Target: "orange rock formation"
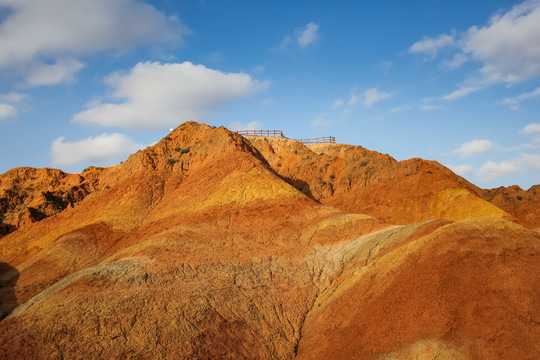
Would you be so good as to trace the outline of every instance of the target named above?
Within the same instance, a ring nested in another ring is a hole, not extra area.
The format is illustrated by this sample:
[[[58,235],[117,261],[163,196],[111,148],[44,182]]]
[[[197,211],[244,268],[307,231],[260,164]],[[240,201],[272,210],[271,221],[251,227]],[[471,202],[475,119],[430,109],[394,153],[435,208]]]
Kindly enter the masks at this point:
[[[405,224],[436,218],[447,219],[456,221],[472,217],[488,216],[518,220],[503,210],[485,200],[480,189],[436,162],[419,159],[413,159],[399,162],[388,156],[356,146],[331,143],[304,146],[295,141],[278,138],[251,137],[250,140],[265,157],[276,172],[298,189],[315,200],[350,213],[369,214],[388,223]]]
[[[91,168],[81,174],[67,174],[51,169],[14,169],[0,176],[5,235],[0,239],[0,333],[0,358],[281,359],[352,359],[465,358],[537,359],[540,354],[540,233],[507,220],[520,221],[526,209],[498,208],[496,200],[440,165],[418,159],[403,162],[357,147],[330,144],[310,148],[282,139],[245,138],[226,129],[186,122],[151,148],[139,151],[122,164],[107,169]]]

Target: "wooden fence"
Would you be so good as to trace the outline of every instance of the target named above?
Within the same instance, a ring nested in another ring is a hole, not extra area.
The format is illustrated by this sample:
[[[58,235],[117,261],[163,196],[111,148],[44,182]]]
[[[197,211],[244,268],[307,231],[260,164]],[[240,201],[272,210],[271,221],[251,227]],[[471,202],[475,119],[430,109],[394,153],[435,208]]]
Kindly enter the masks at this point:
[[[282,131],[280,130],[238,130],[240,131],[235,131],[239,134],[245,136],[265,136],[280,137],[285,138]]]
[[[305,145],[315,144],[326,143],[335,143],[335,137],[331,136],[327,136],[329,137],[310,138],[306,139],[293,139]]]
[[[281,130],[238,130],[237,133],[244,136],[258,136],[277,137],[281,137],[287,139]],[[293,139],[305,145],[317,144],[324,143],[335,143],[335,137],[331,136],[324,137],[301,139]]]

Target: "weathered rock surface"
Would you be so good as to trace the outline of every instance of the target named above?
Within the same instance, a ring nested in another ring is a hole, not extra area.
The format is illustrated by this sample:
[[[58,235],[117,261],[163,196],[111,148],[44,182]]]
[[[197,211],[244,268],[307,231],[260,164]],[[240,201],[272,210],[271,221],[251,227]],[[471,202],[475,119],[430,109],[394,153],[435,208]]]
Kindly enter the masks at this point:
[[[516,185],[508,187],[500,187],[495,189],[483,190],[480,195],[489,202],[502,209],[516,218],[519,223],[530,228],[535,228],[540,231],[540,185],[536,185],[525,191]]]
[[[67,174],[59,170],[47,168],[39,169],[25,167],[13,169],[0,176],[0,237],[26,225],[56,214],[67,208],[75,206],[99,186],[99,178],[102,168],[89,167],[81,174]]]
[[[404,244],[396,250],[374,259],[361,269],[351,270],[349,277],[333,284],[317,300],[304,325],[299,346],[299,359],[357,358],[400,359],[420,358],[431,359],[533,359],[540,354],[540,318],[534,308],[540,306],[540,265],[538,261],[540,238],[538,233],[504,220],[489,218],[478,218],[458,222],[444,226],[424,237]]]
[[[293,140],[278,138],[249,137],[249,139],[265,157],[274,170],[295,187],[315,200],[346,212],[368,214],[388,223],[397,224],[405,224],[437,218],[456,221],[473,217],[491,216],[519,221],[516,217],[486,200],[483,196],[483,190],[468,182],[437,162],[418,159],[412,159],[399,162],[388,156],[356,146],[330,143],[305,146]]]
[[[512,217],[470,190],[443,210],[460,219],[425,220],[429,213],[412,204],[413,224],[391,225],[383,222],[405,223],[405,210],[374,211],[370,214],[349,214],[342,210],[362,203],[355,192],[360,184],[394,183],[381,190],[404,185],[394,172],[423,184],[424,163],[418,159],[404,165],[382,155],[370,154],[374,168],[359,181],[357,173],[363,162],[347,166],[357,155],[320,155],[289,142],[291,157],[280,149],[281,166],[261,146],[225,129],[187,122],[155,145],[134,154],[122,164],[106,169],[91,168],[83,174],[65,174],[59,185],[45,190],[69,192],[75,184],[91,184],[82,198],[37,221],[18,224],[19,228],[0,238],[0,311],[0,358],[65,358],[212,359],[375,358],[402,359],[420,356],[427,358],[538,358],[540,311],[540,233],[500,218]],[[440,165],[429,163],[437,181],[426,194],[429,204],[436,203],[435,191],[443,191],[451,174],[436,175]],[[27,181],[38,181],[16,169],[15,175],[1,175],[4,189],[18,189]],[[351,188],[333,191],[341,196],[333,198],[316,176],[339,183],[351,179]],[[287,178],[283,169],[291,168],[295,158],[300,176]],[[386,164],[394,168],[385,175],[373,175]],[[331,200],[343,203],[338,208],[329,205]],[[49,186],[49,178],[43,175],[42,184]],[[473,208],[459,210],[459,206],[468,204]],[[28,174],[37,174],[40,169],[29,169]],[[469,219],[480,214],[491,217]]]

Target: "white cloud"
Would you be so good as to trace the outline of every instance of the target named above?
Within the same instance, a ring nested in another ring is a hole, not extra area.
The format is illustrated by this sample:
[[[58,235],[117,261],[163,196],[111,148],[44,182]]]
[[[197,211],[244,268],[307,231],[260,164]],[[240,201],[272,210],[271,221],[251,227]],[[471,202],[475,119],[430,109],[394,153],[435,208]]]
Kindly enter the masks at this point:
[[[134,143],[132,139],[123,134],[117,133],[109,134],[105,133],[101,135],[74,142],[66,142],[64,137],[57,138],[53,143],[51,147],[51,152],[52,164],[55,166],[64,166],[68,167],[81,164],[104,165],[111,165],[124,159],[131,154],[145,147],[144,145]]]
[[[459,154],[463,157],[467,157],[476,154],[489,152],[495,150],[495,145],[492,141],[488,140],[474,140],[463,144],[458,148],[453,151],[453,153]]]
[[[9,104],[0,103],[0,120],[12,117],[14,117],[18,116],[18,110],[13,106]]]
[[[393,92],[388,93],[380,91],[376,88],[372,88],[365,91],[363,94],[359,95],[352,94],[348,102],[348,106],[353,106],[360,102],[365,108],[370,108],[376,103],[385,99],[390,98],[393,94]]]
[[[514,84],[535,78],[540,76],[540,0],[529,0],[513,7],[510,11],[492,17],[486,26],[472,26],[466,31],[458,35],[453,30],[450,35],[444,34],[434,38],[425,37],[409,48],[409,52],[427,54],[426,59],[434,59],[437,55],[438,50],[447,47],[455,47],[460,50],[450,59],[443,60],[442,67],[457,68],[470,59],[482,64],[474,74],[461,83],[461,87],[455,91],[442,97],[446,100],[452,100],[484,89],[489,86],[499,83]],[[515,109],[517,105],[510,98],[508,104]]]
[[[540,170],[540,154],[522,154],[519,160],[519,163],[525,167],[537,170]]]
[[[375,103],[391,97],[393,93],[387,93],[380,91],[379,92],[377,88],[371,88],[373,89],[366,90],[364,93],[363,103],[364,107],[369,108]]]
[[[268,84],[259,82],[246,74],[240,73],[227,73],[207,68],[202,65],[195,65],[189,62],[163,64],[156,62],[146,62],[135,65],[128,73],[114,73],[106,79],[106,83],[113,88],[110,103],[94,103],[87,109],[75,115],[71,121],[85,123],[96,123],[102,126],[115,126],[125,128],[168,128],[190,120],[206,122],[217,112],[220,107],[231,101],[252,95],[256,91],[266,88]]]
[[[8,8],[7,17],[0,25],[0,69],[14,69],[23,75],[33,75],[35,79],[27,81],[27,85],[36,84],[51,84],[55,80],[59,81],[70,80],[76,68],[80,69],[81,63],[74,58],[106,50],[126,50],[141,44],[160,42],[180,41],[182,36],[188,31],[173,19],[167,18],[151,6],[136,0],[20,0],[0,0],[0,6]],[[57,76],[42,74],[48,65]],[[71,59],[68,65],[65,59]]]
[[[63,83],[70,83],[74,81],[76,72],[85,66],[76,59],[59,59],[53,64],[38,63],[34,68],[30,68],[24,81],[24,86],[32,87],[46,85],[53,85]]]
[[[452,46],[456,43],[453,35],[442,34],[435,38],[424,36],[422,40],[415,43],[409,48],[409,53],[422,53],[426,55],[425,60],[432,60],[437,57],[438,50],[445,47]]]
[[[538,148],[540,145],[540,123],[535,123],[531,124],[528,124],[519,132],[531,136],[533,141],[533,144],[526,144],[527,147],[532,148]]]
[[[473,169],[473,167],[469,165],[458,165],[452,166],[454,165],[448,165],[448,166],[452,171],[458,175],[463,176],[464,176],[471,173]]]
[[[0,120],[4,119],[9,118],[17,117],[19,113],[18,109],[11,104],[17,103],[24,99],[28,95],[13,92],[6,94],[0,94]]]
[[[452,60],[446,60],[448,59],[443,60],[442,65],[444,67],[450,69],[454,69],[458,68],[465,63],[469,59],[468,56],[462,53],[458,53],[453,56]]]
[[[474,58],[483,61],[484,65],[481,71],[484,80],[490,82],[496,82],[517,83],[540,75],[540,0],[524,1],[504,14],[492,17],[488,26],[478,28],[474,26],[469,29],[465,35],[463,50]]]
[[[229,131],[249,130],[261,130],[262,128],[262,123],[259,121],[254,121],[250,122],[245,125],[244,125],[242,121],[236,121],[231,123],[228,127]]]
[[[524,127],[520,132],[528,135],[539,136],[540,134],[540,123],[537,123],[533,124],[529,124]]]
[[[468,94],[482,90],[482,87],[478,86],[463,86],[449,94],[442,96],[441,98],[448,101],[457,99],[458,98],[468,95]]]
[[[520,94],[519,96],[507,98],[502,101],[503,104],[505,104],[509,105],[512,109],[516,111],[519,110],[520,103],[525,100],[537,97],[540,97],[540,87],[537,88],[537,89],[531,92]]]
[[[496,163],[492,161],[489,161],[482,165],[476,173],[476,174],[482,181],[487,181],[506,176],[515,174],[523,170],[516,161],[504,161],[500,163]]]
[[[10,103],[17,103],[24,99],[24,98],[28,95],[19,93],[13,92],[6,94],[0,94],[0,101],[4,101]]]
[[[486,162],[475,174],[485,181],[516,174],[530,169],[540,171],[540,154],[521,154],[519,158],[505,161],[498,163],[491,161]]]
[[[315,23],[310,22],[303,28],[296,31],[296,36],[298,43],[301,48],[304,48],[311,44],[315,43],[320,37],[319,32],[318,34],[319,25]]]

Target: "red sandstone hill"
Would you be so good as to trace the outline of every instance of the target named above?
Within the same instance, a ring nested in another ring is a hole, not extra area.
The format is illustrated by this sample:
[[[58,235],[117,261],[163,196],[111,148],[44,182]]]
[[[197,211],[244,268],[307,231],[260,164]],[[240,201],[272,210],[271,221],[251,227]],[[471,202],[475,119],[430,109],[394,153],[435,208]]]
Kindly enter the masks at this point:
[[[137,152],[122,164],[107,169],[91,168],[81,174],[67,174],[49,169],[14,169],[0,177],[1,202],[6,234],[0,239],[0,310],[5,318],[0,321],[0,358],[272,359],[407,359],[411,358],[534,359],[540,357],[540,233],[515,223],[525,211],[504,211],[485,200],[485,193],[438,164],[419,160],[398,163],[386,156],[356,147],[324,146],[315,152],[297,143],[275,144],[276,139],[246,139],[225,129],[186,122],[151,148]]]
[[[368,214],[391,224],[406,224],[436,218],[456,220],[485,216],[504,218],[520,222],[522,216],[508,207],[502,208],[488,202],[484,191],[458,176],[445,167],[436,162],[419,159],[412,159],[399,162],[388,156],[356,146],[331,143],[305,146],[293,140],[274,138],[250,137],[249,139],[265,157],[274,170],[295,187],[318,202],[335,207],[345,212]],[[540,217],[535,214],[526,225],[540,226]],[[523,203],[529,203],[528,199]]]
[[[484,190],[480,192],[481,196],[489,202],[502,209],[516,218],[519,223],[530,228],[535,228],[540,231],[540,185],[535,185],[526,191],[521,189],[519,186],[501,187],[494,189]]]

